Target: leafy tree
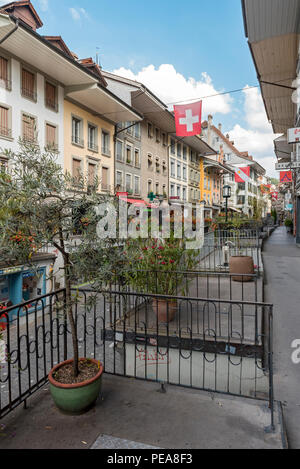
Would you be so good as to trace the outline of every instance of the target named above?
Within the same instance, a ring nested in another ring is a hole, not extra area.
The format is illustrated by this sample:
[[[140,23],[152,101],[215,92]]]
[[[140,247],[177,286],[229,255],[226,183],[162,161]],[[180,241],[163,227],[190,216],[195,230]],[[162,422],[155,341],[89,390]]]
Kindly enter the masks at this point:
[[[100,204],[110,202],[117,204],[114,199],[99,194],[97,190],[99,182],[96,177],[91,186],[86,176],[80,174],[75,179],[65,172],[57,162],[57,154],[48,149],[41,150],[37,145],[20,140],[18,152],[4,151],[11,162],[9,174],[0,172],[0,248],[2,260],[9,264],[18,263],[28,265],[35,269],[34,256],[45,246],[51,245],[60,252],[63,260],[63,271],[66,294],[66,311],[71,328],[74,356],[74,376],[78,377],[78,338],[72,310],[72,296],[71,291],[72,279],[77,277],[90,281],[96,277],[99,285],[105,281],[109,281],[109,274],[123,261],[121,250],[116,248],[116,240],[109,238],[102,240],[96,234],[97,224],[101,218],[95,209]],[[72,249],[73,235],[80,232],[79,247]]]

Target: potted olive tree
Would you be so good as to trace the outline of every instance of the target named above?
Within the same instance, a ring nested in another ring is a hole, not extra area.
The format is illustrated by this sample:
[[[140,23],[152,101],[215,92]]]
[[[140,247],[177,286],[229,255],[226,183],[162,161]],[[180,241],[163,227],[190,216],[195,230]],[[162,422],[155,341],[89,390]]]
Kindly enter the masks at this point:
[[[95,236],[95,229],[98,219],[94,206],[107,200],[107,196],[101,196],[97,191],[98,182],[96,178],[93,191],[86,176],[80,175],[75,179],[68,174],[64,174],[62,167],[56,163],[57,154],[47,149],[41,150],[37,145],[19,141],[19,152],[6,151],[6,155],[11,162],[11,168],[9,177],[5,174],[0,174],[0,246],[2,259],[8,263],[17,263],[35,268],[34,257],[45,246],[51,246],[60,253],[63,265],[63,280],[66,300],[61,309],[67,316],[72,337],[73,351],[73,358],[56,366],[49,374],[50,387],[53,398],[57,406],[65,412],[79,413],[90,407],[96,400],[99,394],[103,370],[102,364],[89,357],[79,357],[77,332],[73,310],[74,300],[71,290],[71,282],[75,275],[93,275],[100,265],[104,246],[109,240],[102,240]],[[73,235],[80,232],[80,252],[70,249]],[[115,251],[105,250],[111,261]]]

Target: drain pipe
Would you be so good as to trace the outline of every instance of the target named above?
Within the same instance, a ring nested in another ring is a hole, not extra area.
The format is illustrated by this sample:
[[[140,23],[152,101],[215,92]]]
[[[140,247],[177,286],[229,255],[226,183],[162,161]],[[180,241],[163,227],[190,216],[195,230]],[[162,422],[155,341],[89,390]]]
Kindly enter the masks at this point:
[[[0,40],[0,45],[4,43],[10,36],[16,32],[19,27],[19,19],[17,18],[15,27],[9,32]]]

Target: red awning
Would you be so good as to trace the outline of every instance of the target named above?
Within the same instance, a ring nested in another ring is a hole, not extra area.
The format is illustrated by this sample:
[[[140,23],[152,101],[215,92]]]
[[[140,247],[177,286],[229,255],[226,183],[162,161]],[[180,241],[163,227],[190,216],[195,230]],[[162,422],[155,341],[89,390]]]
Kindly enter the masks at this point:
[[[130,199],[128,198],[120,197],[120,200],[122,200],[128,203],[138,206],[144,206],[151,207],[151,204],[150,204],[143,200]]]

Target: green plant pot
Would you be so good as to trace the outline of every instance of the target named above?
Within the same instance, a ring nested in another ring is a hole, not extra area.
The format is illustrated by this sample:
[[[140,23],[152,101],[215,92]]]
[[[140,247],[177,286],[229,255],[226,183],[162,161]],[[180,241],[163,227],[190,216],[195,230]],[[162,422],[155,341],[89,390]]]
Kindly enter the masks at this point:
[[[58,382],[53,378],[53,374],[60,368],[73,362],[73,360],[69,360],[55,366],[49,373],[50,391],[53,399],[57,407],[63,412],[72,415],[82,414],[90,409],[96,401],[100,393],[101,389],[103,370],[102,363],[100,366],[99,372],[95,377],[88,381],[82,383],[70,384],[63,384]],[[98,365],[98,361],[91,359],[92,362]],[[87,359],[81,358],[80,362]]]

